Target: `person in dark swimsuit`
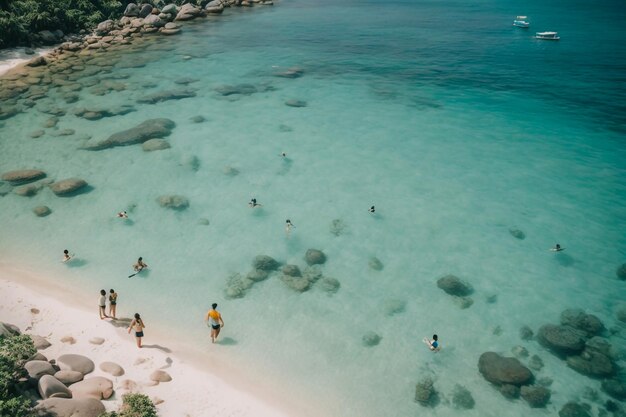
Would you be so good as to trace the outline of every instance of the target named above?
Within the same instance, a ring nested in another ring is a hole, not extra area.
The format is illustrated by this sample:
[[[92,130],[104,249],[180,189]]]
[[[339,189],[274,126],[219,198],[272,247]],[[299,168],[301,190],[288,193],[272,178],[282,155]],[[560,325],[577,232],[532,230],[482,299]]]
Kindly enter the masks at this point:
[[[367,210],[371,213],[375,213],[375,206],[371,206],[369,210]]]
[[[253,197],[249,203],[249,205],[251,208],[262,207],[262,205],[256,202],[258,201],[254,198]]]
[[[110,289],[109,300],[110,305],[109,308],[109,314],[112,318],[116,319],[116,307],[117,293],[113,290],[115,289]]]
[[[140,316],[139,313],[135,313],[134,318],[128,328],[129,335],[131,331],[134,328],[137,346],[139,348],[143,347],[142,346],[142,337],[144,336],[143,332],[143,328],[145,328],[143,321]]]

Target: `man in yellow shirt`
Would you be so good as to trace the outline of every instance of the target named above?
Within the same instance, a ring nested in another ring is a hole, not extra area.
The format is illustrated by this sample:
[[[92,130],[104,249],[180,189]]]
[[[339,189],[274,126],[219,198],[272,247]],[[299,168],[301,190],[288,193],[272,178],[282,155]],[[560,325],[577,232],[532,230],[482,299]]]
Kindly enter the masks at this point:
[[[215,342],[218,336],[222,327],[224,327],[224,323],[220,313],[216,309],[218,304],[213,302],[212,307],[207,313],[205,319],[211,327],[211,335],[212,343],[216,343]]]

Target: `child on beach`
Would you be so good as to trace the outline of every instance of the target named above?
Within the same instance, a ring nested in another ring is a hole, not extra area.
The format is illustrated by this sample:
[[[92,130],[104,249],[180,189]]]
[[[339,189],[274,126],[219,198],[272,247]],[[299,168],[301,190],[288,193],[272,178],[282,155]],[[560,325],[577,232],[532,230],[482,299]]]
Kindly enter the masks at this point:
[[[139,272],[144,269],[148,267],[148,265],[143,262],[143,258],[141,257],[139,257],[137,263],[136,262],[133,266],[134,271]]]
[[[116,319],[116,303],[118,294],[113,290],[115,289],[110,289],[109,302],[110,303],[109,310],[109,315],[114,319]]]
[[[106,292],[104,289],[100,290],[99,307],[99,312],[100,318],[101,320],[108,317],[105,310],[106,308]]]
[[[217,302],[212,304],[212,309],[207,312],[205,319],[211,327],[211,337],[212,343],[216,343],[215,342],[218,336],[222,327],[224,327],[224,323],[220,313],[216,310],[217,306]]]
[[[128,335],[134,328],[137,347],[142,349],[142,337],[144,336],[143,331],[145,327],[144,323],[139,314],[140,313],[135,313],[134,318],[130,324],[128,328]]]

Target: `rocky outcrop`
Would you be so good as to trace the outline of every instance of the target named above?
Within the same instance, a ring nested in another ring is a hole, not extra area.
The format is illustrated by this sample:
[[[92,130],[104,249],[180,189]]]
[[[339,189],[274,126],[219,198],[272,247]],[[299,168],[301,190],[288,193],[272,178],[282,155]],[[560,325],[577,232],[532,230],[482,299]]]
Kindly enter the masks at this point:
[[[162,118],[157,119],[149,119],[140,124],[135,127],[116,133],[104,140],[94,141],[90,141],[82,148],[89,150],[99,150],[106,149],[117,146],[126,146],[141,143],[154,138],[162,138],[169,135],[175,126],[174,122],[168,119]]]
[[[471,285],[461,280],[457,277],[453,275],[448,275],[443,277],[442,277],[437,280],[437,286],[445,292],[450,295],[461,297],[469,295],[474,291]]]
[[[114,376],[120,376],[124,375],[125,372],[123,368],[119,365],[113,362],[104,362],[99,365],[99,367],[101,370]]]
[[[179,195],[162,195],[157,198],[158,204],[162,207],[180,211],[189,208],[189,201],[186,197]]]
[[[142,144],[142,148],[144,151],[149,152],[168,149],[171,148],[169,142],[163,139],[150,139],[148,140]]]
[[[9,336],[19,335],[20,333],[20,329],[15,326],[8,323],[6,323],[0,322],[0,336],[11,337]]]
[[[46,60],[43,56],[40,56],[33,58],[26,63],[25,65],[29,67],[38,67],[47,65],[47,61]]]
[[[50,184],[50,189],[58,196],[71,196],[77,193],[87,186],[87,182],[81,179],[77,178],[71,178],[63,180]]]
[[[560,356],[577,354],[583,351],[585,344],[585,333],[568,326],[560,326],[547,324],[539,328],[537,336],[538,341],[545,347]]]
[[[38,380],[45,375],[54,375],[56,371],[52,365],[49,362],[40,360],[27,361],[24,367],[30,378]]]
[[[42,401],[36,406],[36,410],[43,414],[48,413],[56,417],[97,417],[106,411],[104,405],[98,400],[90,398],[76,399],[51,398]]]
[[[521,393],[521,397],[529,404],[531,408],[542,408],[546,406],[550,399],[551,395],[550,391],[546,388],[541,386],[522,386],[520,391]]]
[[[306,261],[308,265],[323,264],[326,262],[326,256],[322,251],[315,249],[308,249],[305,255],[305,261]]]
[[[509,358],[501,356],[494,352],[485,352],[480,356],[478,364],[479,370],[485,379],[495,385],[510,385],[519,386],[528,384],[533,380],[533,375],[531,371],[523,365],[515,358]]]
[[[171,376],[166,372],[162,370],[154,370],[150,375],[150,380],[160,382],[158,383],[164,382],[168,382],[172,380]]]
[[[79,372],[84,375],[89,373],[94,370],[95,366],[92,360],[85,356],[77,354],[65,354],[57,357],[57,363],[61,370],[70,370]]]
[[[60,381],[52,375],[43,375],[38,382],[38,391],[43,400],[50,398],[72,398],[72,394],[70,390]]]
[[[61,382],[68,385],[81,381],[84,377],[84,375],[77,371],[65,370],[61,370],[54,373],[54,377]]]
[[[102,36],[107,34],[113,30],[115,29],[115,22],[112,20],[106,20],[98,24],[95,30],[96,34]]]
[[[139,16],[140,9],[137,4],[133,3],[129,3],[126,8],[124,12],[124,16],[131,17],[135,17]]]
[[[175,19],[177,21],[184,21],[194,19],[202,14],[202,9],[198,8],[191,4],[187,3],[182,6],[178,12]]]
[[[224,4],[223,6],[222,0],[213,0],[206,4],[205,9],[205,11],[209,14],[220,14],[222,13],[224,9]]]
[[[33,341],[34,345],[37,350],[44,350],[52,345],[44,338],[44,337],[36,335],[29,335],[29,336]]]
[[[70,389],[74,398],[92,398],[98,400],[107,399],[111,397],[113,393],[113,385],[112,381],[106,378],[97,376],[99,377],[93,377],[70,385]]]
[[[17,185],[32,182],[40,179],[46,176],[45,172],[40,170],[34,169],[26,169],[22,170],[16,170],[3,173],[1,177],[2,181],[7,181],[13,185]]]

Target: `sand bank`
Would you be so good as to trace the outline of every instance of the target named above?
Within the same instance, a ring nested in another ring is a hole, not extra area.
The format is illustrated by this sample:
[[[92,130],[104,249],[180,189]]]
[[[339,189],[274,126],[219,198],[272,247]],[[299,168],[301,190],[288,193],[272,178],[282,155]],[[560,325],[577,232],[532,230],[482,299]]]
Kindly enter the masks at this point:
[[[146,319],[146,335],[143,348],[138,350],[132,336],[127,334],[126,329],[111,325],[109,320],[99,320],[96,307],[88,311],[85,306],[72,302],[77,298],[70,292],[64,293],[51,287],[41,287],[35,282],[28,280],[28,275],[5,265],[0,265],[0,321],[15,324],[25,333],[43,336],[53,345],[41,351],[49,360],[66,353],[77,353],[91,358],[96,365],[96,370],[88,376],[103,376],[112,380],[116,391],[111,399],[103,401],[107,410],[117,409],[121,404],[121,396],[127,391],[121,388],[126,379],[137,383],[134,391],[146,394],[156,402],[160,416],[228,416],[285,417],[289,415],[278,406],[274,406],[251,395],[249,391],[240,389],[230,377],[228,382],[215,375],[199,369],[194,363],[185,361],[164,339],[157,339],[150,333],[151,321]],[[125,371],[124,375],[115,377],[100,370],[98,365],[105,361],[111,361],[120,365]],[[150,386],[150,374],[157,369],[162,369],[172,377],[172,381]],[[94,338],[104,338],[104,343],[97,345],[89,341]],[[219,355],[220,346],[215,344],[215,355]],[[246,381],[241,381],[240,387],[246,386]]]

